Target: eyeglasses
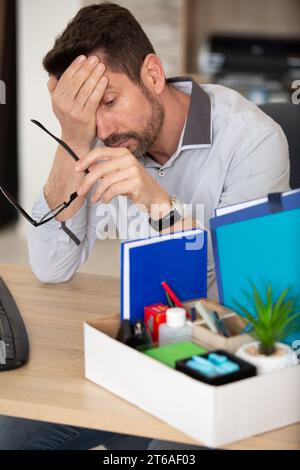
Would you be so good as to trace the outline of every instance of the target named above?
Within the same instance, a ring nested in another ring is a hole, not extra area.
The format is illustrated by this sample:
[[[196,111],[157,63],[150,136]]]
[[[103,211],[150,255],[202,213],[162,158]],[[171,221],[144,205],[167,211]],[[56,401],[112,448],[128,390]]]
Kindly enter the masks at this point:
[[[64,210],[70,206],[71,204],[78,196],[77,192],[72,193],[68,201],[61,204],[46,214],[39,220],[34,220],[20,205],[6,189],[0,184],[0,190],[6,198],[15,208],[19,213],[23,216],[35,227],[41,226],[54,219]],[[30,121],[39,127],[48,134],[60,144],[69,154],[75,161],[79,160],[78,156],[75,153],[66,143],[54,135],[49,131],[39,122],[35,120]],[[86,169],[84,173],[89,174],[89,170]]]

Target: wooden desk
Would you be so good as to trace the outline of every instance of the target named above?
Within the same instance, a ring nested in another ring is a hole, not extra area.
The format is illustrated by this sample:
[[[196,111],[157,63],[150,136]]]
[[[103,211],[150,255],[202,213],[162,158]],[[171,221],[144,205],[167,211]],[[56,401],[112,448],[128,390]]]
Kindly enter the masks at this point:
[[[192,439],[116,396],[90,382],[84,378],[83,338],[82,325],[83,321],[92,319],[104,314],[109,315],[119,310],[119,281],[113,278],[82,274],[77,274],[70,282],[58,285],[45,285],[38,282],[29,269],[6,265],[0,265],[0,273],[13,294],[22,314],[28,331],[31,349],[30,360],[26,366],[17,370],[0,373],[0,414],[18,417],[66,424],[173,441],[196,443]],[[251,438],[226,447],[232,449],[300,449],[300,423],[269,433]]]

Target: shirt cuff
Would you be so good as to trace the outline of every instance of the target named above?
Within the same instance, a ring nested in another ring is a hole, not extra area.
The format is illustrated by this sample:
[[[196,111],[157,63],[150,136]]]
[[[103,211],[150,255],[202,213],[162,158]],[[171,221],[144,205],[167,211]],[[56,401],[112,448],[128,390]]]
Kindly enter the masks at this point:
[[[45,233],[53,232],[51,233],[57,233],[59,241],[71,242],[73,239],[68,235],[67,231],[69,231],[73,233],[77,239],[82,240],[85,234],[86,226],[86,212],[87,204],[86,199],[80,209],[73,217],[69,219],[65,222],[65,226],[68,230],[66,231],[63,230],[63,224],[55,219],[51,220],[45,224],[37,228]],[[46,214],[51,211],[44,194],[44,189],[43,189],[38,199],[35,203],[32,209],[32,216],[35,220],[39,220]]]

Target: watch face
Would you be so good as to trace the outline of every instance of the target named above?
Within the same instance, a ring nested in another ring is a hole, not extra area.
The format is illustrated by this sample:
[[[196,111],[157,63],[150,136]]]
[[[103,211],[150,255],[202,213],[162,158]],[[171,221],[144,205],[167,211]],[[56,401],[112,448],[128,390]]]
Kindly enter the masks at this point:
[[[185,208],[185,204],[180,201],[180,200],[176,198],[174,201],[173,206],[173,207],[180,215],[182,217],[184,216]]]

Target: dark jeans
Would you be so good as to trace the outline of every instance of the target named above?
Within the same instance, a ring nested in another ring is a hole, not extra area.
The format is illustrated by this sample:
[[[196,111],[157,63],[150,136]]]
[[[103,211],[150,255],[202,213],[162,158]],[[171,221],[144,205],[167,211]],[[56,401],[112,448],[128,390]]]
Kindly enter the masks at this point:
[[[47,423],[3,416],[0,415],[0,450],[87,450],[97,446],[102,445],[108,450],[162,450],[173,449],[186,450],[201,449],[201,447],[175,443],[166,441],[150,440],[152,439],[107,432],[87,429],[64,425]]]

